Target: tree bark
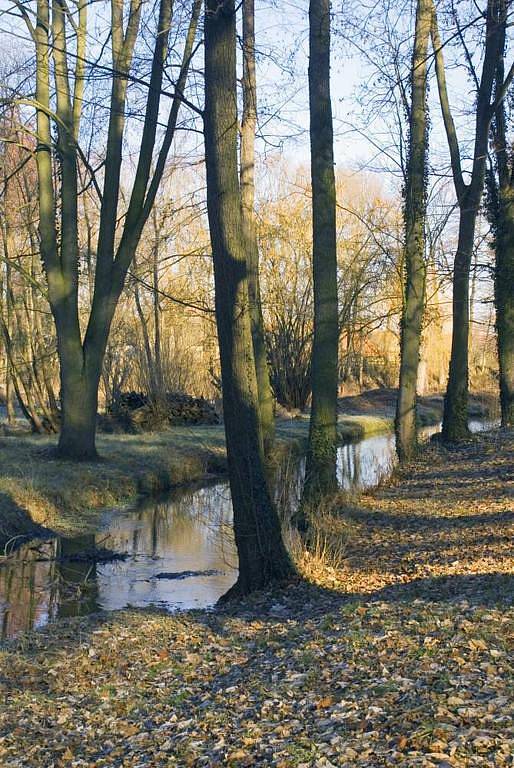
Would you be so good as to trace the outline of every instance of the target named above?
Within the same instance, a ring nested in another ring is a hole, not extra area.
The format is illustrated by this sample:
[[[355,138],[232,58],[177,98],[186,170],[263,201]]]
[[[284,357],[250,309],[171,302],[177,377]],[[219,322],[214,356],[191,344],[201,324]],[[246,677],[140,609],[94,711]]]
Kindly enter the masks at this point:
[[[409,151],[405,197],[405,243],[404,258],[406,282],[401,332],[401,351],[399,389],[396,413],[396,448],[400,462],[408,461],[412,457],[417,445],[416,405],[419,357],[425,300],[426,265],[425,256],[426,180],[428,139],[426,94],[427,82],[427,52],[430,35],[432,12],[432,0],[418,0],[411,77],[412,94],[410,120]]]
[[[499,367],[500,398],[501,410],[501,423],[503,427],[514,427],[514,267],[514,186],[507,190],[500,191],[500,206],[496,244],[495,287],[496,321]]]
[[[495,298],[501,416],[502,427],[512,427],[514,423],[514,159],[507,140],[507,115],[503,100],[498,106],[495,113],[492,133],[497,177],[492,180],[495,188],[494,193],[492,225],[494,230],[495,264],[494,284],[495,290]],[[504,65],[505,45],[505,38],[502,42],[502,55],[496,69],[495,94],[504,89],[505,79]],[[503,0],[503,10],[506,20],[506,4]]]
[[[261,423],[266,454],[274,441],[274,410],[267,356],[261,298],[259,271],[259,253],[255,220],[255,138],[257,119],[257,93],[255,63],[255,17],[254,0],[242,0],[242,22],[243,72],[242,84],[243,106],[241,125],[240,171],[243,234],[245,242],[248,277],[248,286],[253,346],[255,361]]]
[[[313,250],[314,333],[312,351],[312,401],[304,494],[305,500],[315,499],[319,494],[333,492],[337,489],[336,470],[338,355],[339,328],[338,323],[336,228],[336,197],[334,168],[332,112],[330,92],[330,0],[311,0],[309,8],[309,96],[312,194]]]
[[[469,200],[468,206],[463,200],[460,208],[458,244],[454,262],[453,281],[452,314],[453,321],[451,354],[447,387],[444,404],[442,435],[446,442],[457,442],[463,440],[469,435],[468,422],[469,350],[469,328],[470,324],[469,307],[469,282],[476,223],[480,203]]]
[[[90,371],[83,365],[80,358],[68,360],[61,365],[61,410],[62,414],[59,444],[59,454],[64,458],[75,461],[88,461],[97,459],[95,440],[98,399],[98,389],[100,377],[100,370]]]
[[[469,279],[477,216],[483,192],[490,125],[497,106],[491,99],[498,63],[503,56],[506,17],[504,0],[487,0],[485,48],[476,104],[473,161],[470,181],[466,184],[463,176],[458,138],[448,98],[442,45],[439,34],[435,6],[432,17],[432,40],[435,53],[436,74],[442,114],[449,148],[454,184],[460,212],[458,245],[454,263],[453,284],[453,320],[452,343],[449,375],[444,406],[442,434],[445,441],[456,442],[468,438],[468,399],[469,377],[468,354],[469,326]],[[500,103],[505,93],[496,96]],[[514,69],[508,75],[510,83]]]
[[[215,279],[215,303],[221,365],[225,429],[236,542],[239,558],[239,578],[231,593],[246,593],[292,575],[293,568],[283,542],[277,513],[270,496],[264,470],[264,458],[249,306],[247,269],[241,211],[241,198],[238,174],[237,145],[236,28],[234,0],[207,0],[205,16],[205,111],[204,115],[207,183],[207,200]]]

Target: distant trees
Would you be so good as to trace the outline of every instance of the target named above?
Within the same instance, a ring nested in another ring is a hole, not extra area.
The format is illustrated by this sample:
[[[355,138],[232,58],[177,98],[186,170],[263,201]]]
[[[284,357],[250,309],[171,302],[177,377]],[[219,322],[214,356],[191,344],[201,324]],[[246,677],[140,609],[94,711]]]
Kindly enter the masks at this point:
[[[29,157],[35,142],[23,132],[19,109],[13,107],[6,110],[1,123],[3,139],[0,163],[0,345],[4,351],[5,376],[4,381],[7,418],[12,424],[17,408],[26,419],[34,432],[58,432],[59,419],[55,381],[56,361],[54,336],[46,296],[46,287],[39,260],[37,221],[37,183],[34,164]]]
[[[294,571],[283,542],[279,518],[268,488],[264,467],[264,450],[251,324],[246,246],[242,220],[241,191],[238,173],[237,142],[236,17],[234,0],[207,0],[205,12],[205,109],[204,116],[208,211],[214,268],[216,314],[220,354],[225,430],[234,520],[234,530],[239,559],[239,576],[232,593],[243,594],[262,587],[271,582],[289,577]]]
[[[339,326],[337,286],[336,199],[334,164],[332,113],[330,91],[330,0],[310,0],[309,11],[309,100],[311,160],[313,249],[312,253],[314,316],[311,371],[312,399],[304,494],[307,500],[323,493],[332,492],[337,488],[336,473],[337,412]]]
[[[428,136],[426,96],[427,90],[428,49],[432,17],[432,0],[418,0],[417,6],[411,75],[411,96],[409,122],[409,143],[404,208],[405,232],[404,260],[405,280],[405,294],[401,324],[401,354],[398,398],[395,423],[397,452],[401,461],[410,460],[417,443],[416,402],[419,357],[425,300],[426,263],[425,258],[425,228]]]

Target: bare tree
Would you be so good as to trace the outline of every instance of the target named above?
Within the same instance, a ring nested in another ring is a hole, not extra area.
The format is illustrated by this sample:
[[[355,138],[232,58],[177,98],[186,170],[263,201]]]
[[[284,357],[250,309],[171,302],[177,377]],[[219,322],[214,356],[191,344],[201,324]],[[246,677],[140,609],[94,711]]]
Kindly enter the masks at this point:
[[[448,382],[445,399],[443,421],[443,438],[448,441],[458,441],[468,436],[468,397],[469,375],[468,352],[469,324],[469,281],[477,218],[483,194],[490,125],[497,108],[503,99],[514,74],[514,65],[510,70],[500,91],[493,98],[493,89],[498,63],[503,54],[504,27],[506,20],[503,0],[488,0],[486,11],[485,43],[481,76],[477,81],[477,96],[474,126],[474,147],[470,180],[466,182],[461,159],[461,152],[456,128],[448,96],[443,50],[435,7],[432,19],[432,41],[434,49],[439,97],[450,156],[453,179],[459,210],[459,231],[453,271],[453,316],[452,347]]]
[[[501,415],[502,426],[509,427],[514,425],[514,223],[514,154],[508,140],[508,118],[504,98],[497,107],[492,126],[492,132],[494,156],[494,170],[489,176],[490,204],[489,211],[494,233],[495,263],[494,283],[495,287],[496,322],[499,370]],[[505,91],[505,26],[503,26],[502,54],[497,64],[494,94],[498,95]],[[502,13],[506,16],[510,3],[503,0]]]
[[[154,202],[176,127],[194,45],[201,0],[193,0],[181,64],[162,140],[154,158],[158,125],[161,118],[161,96],[173,16],[171,0],[160,0],[150,79],[148,85],[138,163],[121,234],[118,229],[120,180],[127,105],[127,91],[144,5],[138,0],[131,0],[128,10],[122,0],[112,0],[110,36],[112,51],[111,87],[107,141],[103,167],[104,182],[101,193],[96,178],[91,181],[97,186],[101,201],[93,295],[85,330],[81,332],[79,295],[78,166],[84,159],[79,142],[86,72],[87,2],[80,2],[76,15],[72,13],[64,0],[37,0],[35,25],[25,3],[16,1],[17,9],[25,20],[36,50],[37,168],[38,172],[40,249],[48,284],[48,295],[56,327],[60,367],[62,420],[58,451],[61,456],[75,460],[96,458],[95,438],[99,380],[110,327],[128,270]],[[51,81],[52,74],[56,95],[53,99]]]
[[[274,435],[274,408],[267,359],[261,300],[261,294],[259,274],[259,253],[255,217],[255,137],[257,121],[257,95],[255,51],[255,15],[254,0],[242,0],[242,25],[243,75],[242,79],[243,105],[241,125],[240,173],[243,233],[246,245],[248,276],[248,283],[253,343],[259,398],[260,413],[265,451],[272,445]]]

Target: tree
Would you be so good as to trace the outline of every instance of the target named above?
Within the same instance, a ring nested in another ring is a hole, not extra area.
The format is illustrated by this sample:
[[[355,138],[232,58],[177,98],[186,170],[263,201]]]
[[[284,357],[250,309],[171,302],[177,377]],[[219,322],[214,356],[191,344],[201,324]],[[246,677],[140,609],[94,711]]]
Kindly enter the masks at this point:
[[[312,196],[313,254],[314,330],[312,352],[312,402],[304,495],[307,500],[315,498],[320,493],[333,492],[337,487],[336,470],[338,358],[339,325],[338,320],[336,225],[336,199],[334,165],[332,112],[330,92],[330,0],[311,0],[309,7],[309,96]]]
[[[412,57],[409,149],[404,208],[405,240],[404,250],[405,292],[401,330],[399,391],[396,412],[396,446],[400,461],[409,460],[416,446],[416,404],[418,369],[425,298],[426,265],[425,260],[425,240],[427,149],[428,138],[426,94],[427,88],[427,52],[430,35],[432,12],[432,0],[417,0],[414,46]]]
[[[101,192],[94,171],[90,182],[99,189],[100,214],[92,304],[83,334],[80,321],[79,302],[78,167],[85,161],[79,142],[86,76],[87,2],[80,3],[74,15],[64,0],[37,0],[36,22],[34,26],[25,4],[17,1],[15,6],[26,22],[36,50],[36,108],[38,145],[36,155],[38,176],[40,249],[47,280],[49,301],[56,326],[61,386],[61,427],[58,452],[63,457],[78,460],[96,458],[95,439],[99,381],[110,328],[127,273],[153,205],[173,139],[193,51],[201,0],[194,0],[177,80],[161,143],[155,159],[157,128],[162,119],[161,96],[173,15],[171,0],[160,0],[150,78],[148,84],[138,162],[122,230],[118,228],[120,185],[128,85],[144,6],[139,0],[131,0],[129,9],[124,8],[124,0],[112,0],[110,37],[112,48],[111,88],[107,139],[103,168],[103,188]],[[55,100],[52,95],[51,74],[54,78]]]
[[[485,42],[481,78],[476,77],[477,95],[474,125],[474,145],[471,171],[469,183],[465,181],[457,132],[450,105],[447,88],[443,50],[439,32],[435,7],[432,19],[432,38],[440,103],[449,150],[453,180],[459,209],[459,227],[457,248],[454,261],[452,311],[453,317],[452,344],[448,383],[445,397],[442,432],[444,440],[452,442],[464,439],[468,436],[468,394],[469,280],[477,217],[483,193],[490,126],[494,115],[505,94],[514,74],[514,66],[510,71],[501,89],[492,101],[493,87],[498,63],[503,54],[502,42],[505,13],[503,0],[487,0]]]
[[[514,153],[509,149],[505,100],[502,98],[496,109],[492,127],[495,174],[489,174],[491,198],[490,212],[494,234],[495,264],[494,282],[495,290],[496,322],[499,369],[501,420],[502,426],[511,428],[514,424],[514,236]],[[495,94],[501,94],[505,88],[505,24],[501,46],[502,54],[496,67]],[[506,22],[507,4],[504,0],[502,11]]]
[[[270,496],[264,469],[264,455],[250,317],[247,268],[241,210],[241,192],[238,174],[237,139],[236,21],[234,0],[207,0],[205,15],[205,106],[204,117],[208,213],[214,266],[216,314],[221,366],[225,430],[234,520],[234,530],[239,559],[239,576],[232,593],[243,594],[263,587],[270,582],[291,576],[293,568],[282,539],[279,518]]]
[[[259,253],[255,217],[255,184],[254,180],[255,160],[255,137],[257,117],[257,93],[255,63],[255,19],[254,0],[242,0],[242,27],[243,73],[242,81],[243,105],[241,124],[240,175],[243,235],[245,240],[248,275],[248,285],[253,343],[259,398],[260,414],[265,450],[272,444],[274,436],[274,409],[267,358],[262,310],[259,271]]]

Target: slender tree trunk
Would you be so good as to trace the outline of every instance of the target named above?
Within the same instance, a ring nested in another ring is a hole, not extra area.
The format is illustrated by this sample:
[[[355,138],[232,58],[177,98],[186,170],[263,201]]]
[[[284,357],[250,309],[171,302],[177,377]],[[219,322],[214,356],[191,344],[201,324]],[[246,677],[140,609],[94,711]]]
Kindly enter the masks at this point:
[[[496,321],[499,367],[501,415],[502,427],[514,427],[514,185],[504,190],[500,190],[498,226],[496,240],[495,289]]]
[[[140,321],[143,339],[148,376],[148,385],[153,397],[156,397],[157,389],[157,384],[155,379],[155,375],[151,345],[147,322],[144,313],[141,302],[138,282],[136,279],[134,291],[136,310]],[[137,265],[134,259],[134,264],[137,273]]]
[[[304,495],[306,500],[313,499],[321,493],[333,492],[337,489],[336,470],[338,355],[338,307],[337,284],[336,219],[336,197],[334,168],[332,112],[330,93],[330,0],[311,0],[309,10],[309,89],[312,201],[313,244],[314,333],[312,351],[312,402]]]
[[[15,417],[14,402],[13,404],[11,381],[12,383],[12,373],[10,363],[6,358],[5,366],[6,364],[5,375],[5,382],[6,414],[7,422],[10,426],[14,423]]]
[[[514,423],[514,157],[507,141],[507,115],[503,100],[497,107],[492,127],[494,146],[496,153],[495,161],[497,178],[493,178],[495,197],[494,213],[492,222],[495,234],[495,298],[501,414],[501,423],[503,427],[512,427]],[[499,92],[505,85],[505,36],[501,44],[502,54],[497,65],[495,81],[495,93]],[[507,4],[506,0],[501,0],[505,23],[503,29],[504,37],[506,33],[506,22]]]
[[[238,175],[237,146],[236,26],[234,0],[207,0],[205,18],[205,134],[208,212],[214,265],[216,314],[220,352],[225,429],[234,519],[234,529],[239,558],[239,577],[234,589],[234,593],[246,593],[263,587],[270,582],[291,576],[293,569],[282,539],[279,519],[269,493],[264,470],[264,457],[250,319],[245,248],[241,217],[241,199]]]
[[[164,388],[162,358],[161,327],[161,308],[159,292],[159,241],[157,224],[154,218],[154,231],[156,240],[152,252],[153,299],[154,329],[154,352],[155,376],[157,387],[156,393],[158,397],[164,397]]]
[[[427,54],[432,18],[432,0],[418,0],[411,78],[412,95],[410,121],[410,141],[405,198],[405,247],[404,256],[406,283],[401,332],[401,352],[399,390],[396,413],[396,447],[400,461],[407,461],[412,457],[417,443],[416,406],[419,357],[425,298],[425,281],[426,275],[425,252],[426,181],[427,133],[427,112],[426,97],[427,75]]]
[[[255,220],[255,183],[254,179],[255,159],[255,138],[257,118],[257,93],[255,63],[255,21],[254,0],[242,0],[243,59],[243,76],[242,80],[243,104],[241,127],[240,174],[243,234],[245,241],[248,276],[248,288],[253,342],[262,430],[266,453],[274,441],[274,411],[267,357],[261,299],[259,272],[259,253]]]

